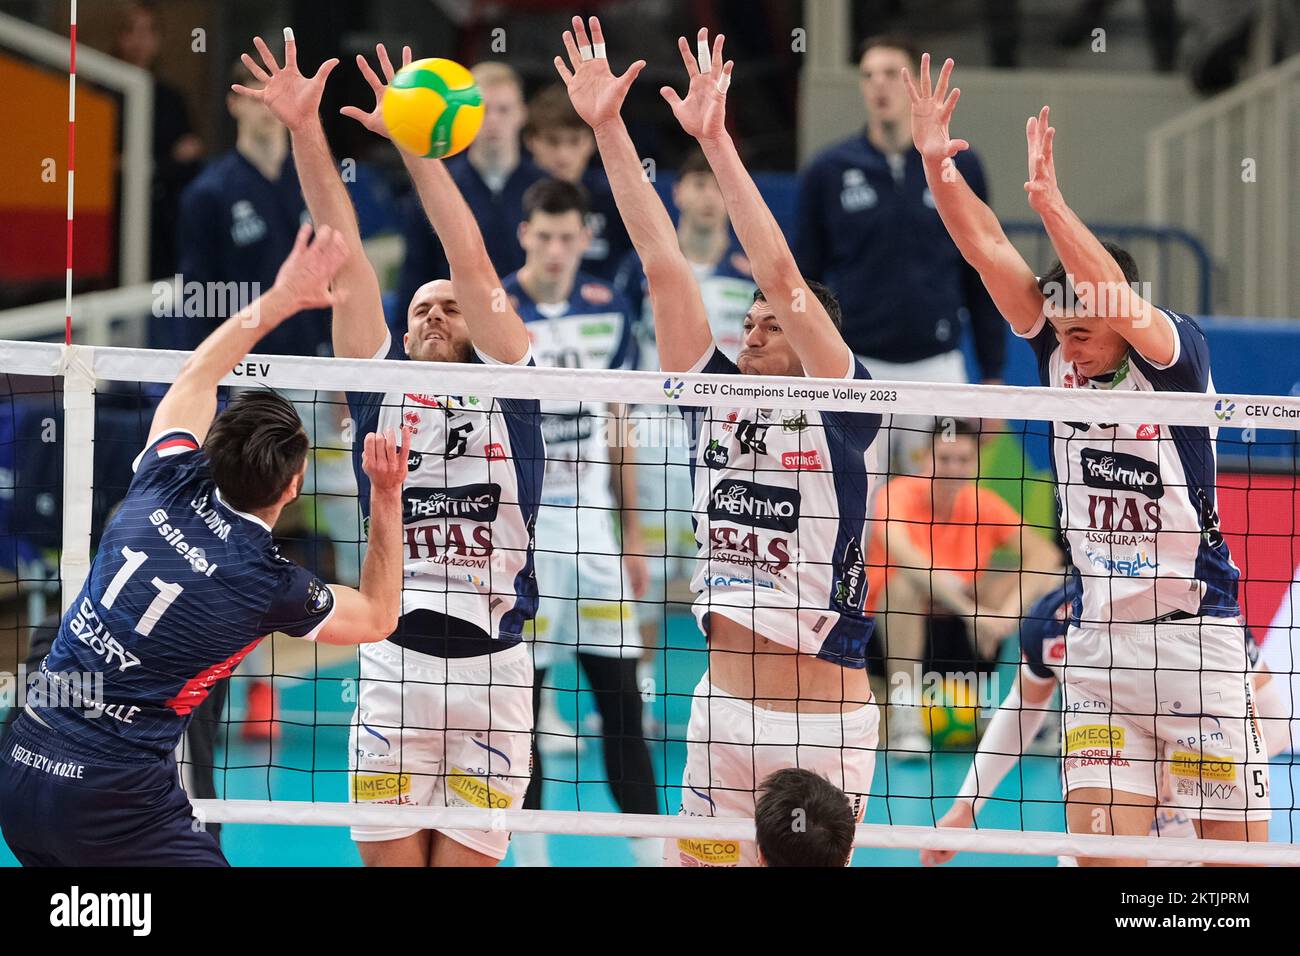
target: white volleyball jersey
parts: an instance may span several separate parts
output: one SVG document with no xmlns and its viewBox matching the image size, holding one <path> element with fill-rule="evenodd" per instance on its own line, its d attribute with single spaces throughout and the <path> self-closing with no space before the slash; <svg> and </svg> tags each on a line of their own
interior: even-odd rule
<svg viewBox="0 0 1300 956">
<path fill-rule="evenodd" d="M 448 394 L 352 391 L 346 394 L 355 425 L 353 456 L 362 510 L 368 527 L 370 483 L 361 466 L 364 435 L 379 430 L 411 427 L 408 475 L 402 490 L 404 566 L 402 615 L 418 610 L 432 610 L 469 623 L 507 644 L 520 641 L 524 625 L 536 612 L 538 594 L 533 565 L 533 528 L 542 487 L 545 453 L 540 429 L 538 401 Z M 374 358 L 407 359 L 403 347 L 389 336 Z M 430 388 L 437 388 L 438 363 L 429 363 Z M 475 351 L 472 362 L 501 364 Z M 533 364 L 531 353 L 519 364 Z"/>
<path fill-rule="evenodd" d="M 558 304 L 537 304 L 528 296 L 515 273 L 504 280 L 503 286 L 524 322 L 539 366 L 573 368 L 634 368 L 637 359 L 630 312 L 625 299 L 605 282 L 579 272 L 568 300 Z M 607 436 L 613 422 L 605 402 L 576 402 L 548 401 L 541 403 L 543 433 L 548 457 L 542 501 L 545 505 L 601 509 L 611 513 L 614 506 Z"/>
<path fill-rule="evenodd" d="M 728 358 L 735 362 L 744 343 L 744 318 L 754 301 L 755 286 L 749 262 L 740 246 L 735 243 L 715 265 L 692 264 L 716 346 Z M 639 258 L 632 252 L 616 280 L 616 284 L 638 310 L 637 332 L 641 353 L 642 368 L 659 369 L 652 314 L 644 277 Z"/>
<path fill-rule="evenodd" d="M 737 408 L 721 405 L 683 410 L 696 445 L 691 465 L 694 490 L 693 513 L 699 550 L 692 586 L 697 595 L 693 612 L 707 635 L 709 614 L 721 614 L 768 639 L 847 667 L 864 668 L 872 621 L 864 612 L 867 589 L 865 562 L 869 448 L 880 426 L 878 413 L 821 412 L 810 408 L 778 409 Z M 760 376 L 742 376 L 737 366 L 716 347 L 690 371 L 737 376 L 736 388 L 762 384 Z M 864 392 L 870 374 L 856 358 L 846 372 L 845 392 Z"/>
<path fill-rule="evenodd" d="M 1213 430 L 1205 427 L 1060 421 L 1052 423 L 1053 466 L 1059 519 L 1081 587 L 1073 618 L 1085 625 L 1156 620 L 1168 616 L 1236 617 L 1239 613 L 1237 594 L 1239 574 L 1220 531 L 1216 509 L 1216 456 Z M 1035 349 L 1042 384 L 1068 388 L 1096 388 L 1143 392 L 1164 391 L 1213 392 L 1208 348 L 1203 331 L 1186 315 L 1159 309 L 1175 330 L 1175 355 L 1168 367 L 1157 366 L 1132 350 L 1108 381 L 1088 380 L 1063 358 L 1053 327 L 1044 318 L 1025 336 Z"/>
</svg>

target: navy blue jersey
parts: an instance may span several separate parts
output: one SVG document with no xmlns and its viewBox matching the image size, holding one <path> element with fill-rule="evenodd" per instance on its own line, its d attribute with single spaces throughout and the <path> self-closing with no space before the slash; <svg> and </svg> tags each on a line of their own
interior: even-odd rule
<svg viewBox="0 0 1300 956">
<path fill-rule="evenodd" d="M 134 478 L 118 513 L 107 526 L 85 583 L 65 614 L 43 669 L 48 678 L 49 700 L 27 703 L 40 721 L 89 751 L 124 760 L 173 752 L 193 712 L 215 682 L 227 678 L 259 641 L 274 631 L 312 639 L 334 610 L 334 596 L 324 582 L 278 554 L 270 529 L 256 516 L 237 511 L 224 502 L 213 481 L 206 456 L 191 433 L 176 428 L 160 435 L 137 459 Z M 67 707 L 71 674 L 98 692 L 86 674 L 102 680 L 102 694 Z"/>
<path fill-rule="evenodd" d="M 1005 333 L 1002 319 L 974 269 L 965 262 L 940 219 L 926 181 L 921 155 L 910 147 L 895 165 L 863 133 L 859 133 L 820 152 L 800 176 L 796 253 L 805 278 L 824 282 L 836 293 L 843 310 L 845 339 L 855 353 L 890 362 L 914 362 L 956 349 L 964 323 L 969 319 L 983 378 L 1000 378 L 1005 357 Z M 958 153 L 953 161 L 976 195 L 987 202 L 988 194 L 981 164 L 973 151 Z"/>
<path fill-rule="evenodd" d="M 173 303 L 174 316 L 168 316 L 150 330 L 156 346 L 187 350 L 195 349 L 218 324 L 273 286 L 279 268 L 291 252 L 300 226 L 309 219 L 293 162 L 285 161 L 278 179 L 270 181 L 240 153 L 234 150 L 211 161 L 182 193 L 177 231 L 178 271 L 183 282 L 179 301 Z M 291 318 L 260 341 L 257 351 L 264 354 L 330 355 L 329 310 L 310 310 Z"/>
<path fill-rule="evenodd" d="M 591 241 L 583 255 L 582 270 L 604 281 L 613 282 L 632 245 L 618 211 L 606 174 L 600 167 L 589 166 L 580 181 L 587 194 L 589 206 L 585 223 L 591 232 Z"/>
</svg>

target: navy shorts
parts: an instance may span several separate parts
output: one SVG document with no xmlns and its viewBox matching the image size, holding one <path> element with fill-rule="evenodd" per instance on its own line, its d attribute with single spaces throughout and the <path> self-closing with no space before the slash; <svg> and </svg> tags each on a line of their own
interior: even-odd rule
<svg viewBox="0 0 1300 956">
<path fill-rule="evenodd" d="M 15 720 L 0 750 L 0 831 L 12 852 L 24 866 L 229 866 L 215 839 L 195 822 L 192 807 L 179 781 L 176 763 L 171 755 L 138 763 L 116 762 L 77 747 L 65 737 L 22 714 Z"/>
</svg>

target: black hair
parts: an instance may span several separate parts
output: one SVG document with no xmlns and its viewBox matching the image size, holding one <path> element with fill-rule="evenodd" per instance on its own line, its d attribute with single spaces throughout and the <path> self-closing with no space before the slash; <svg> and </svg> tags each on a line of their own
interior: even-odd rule
<svg viewBox="0 0 1300 956">
<path fill-rule="evenodd" d="M 556 215 L 575 210 L 584 221 L 589 208 L 589 203 L 586 190 L 579 185 L 555 178 L 546 178 L 532 184 L 523 194 L 522 205 L 525 221 L 530 220 L 535 212 Z"/>
<path fill-rule="evenodd" d="M 842 330 L 842 308 L 834 292 L 827 286 L 819 282 L 810 280 L 805 283 L 815 297 L 822 305 L 834 324 L 837 330 Z M 771 300 L 760 289 L 755 289 L 753 296 L 754 302 Z"/>
<path fill-rule="evenodd" d="M 280 499 L 291 482 L 301 473 L 309 447 L 309 440 L 295 407 L 288 400 L 270 391 L 260 390 L 241 393 L 215 419 L 203 444 L 213 478 L 224 499 L 233 507 L 242 511 L 255 511 L 270 506 Z"/>
<path fill-rule="evenodd" d="M 856 823 L 854 812 L 846 795 L 824 777 L 807 770 L 786 768 L 769 775 L 760 785 L 755 811 L 756 840 L 765 864 L 771 867 L 845 867 L 851 855 Z"/>
<path fill-rule="evenodd" d="M 1045 298 L 1059 305 L 1062 310 L 1072 310 L 1078 307 L 1076 292 L 1067 275 L 1064 265 L 1057 259 L 1046 273 L 1037 279 L 1039 289 Z M 1133 257 L 1126 249 L 1104 240 L 1101 244 L 1119 265 L 1128 284 L 1135 285 L 1140 281 L 1139 270 Z"/>
</svg>

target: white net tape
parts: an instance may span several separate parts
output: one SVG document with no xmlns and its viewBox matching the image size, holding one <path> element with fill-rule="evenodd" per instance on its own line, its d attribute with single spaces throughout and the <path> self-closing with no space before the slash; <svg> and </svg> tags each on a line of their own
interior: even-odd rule
<svg viewBox="0 0 1300 956">
<path fill-rule="evenodd" d="M 446 395 L 484 393 L 506 397 L 666 406 L 774 407 L 1005 420 L 1082 421 L 1244 428 L 1300 430 L 1300 397 L 1175 393 L 1135 394 L 1131 392 L 714 375 L 410 363 L 250 355 L 223 384 L 337 392 L 375 390 Z M 749 819 L 559 811 L 483 810 L 470 807 L 416 807 L 259 800 L 195 800 L 198 817 L 211 822 L 341 826 L 411 826 L 479 830 L 691 839 L 753 840 L 755 823 Z M 12 375 L 46 376 L 63 380 L 65 422 L 62 575 L 65 601 L 80 587 L 89 565 L 92 480 L 91 457 L 82 453 L 93 436 L 95 383 L 166 383 L 174 379 L 186 357 L 183 353 L 0 341 L 0 368 Z M 1300 865 L 1300 848 L 1287 845 L 988 829 L 963 830 L 901 825 L 859 824 L 856 847 L 968 850 L 998 853 L 1144 857 L 1155 860 Z"/>
</svg>

